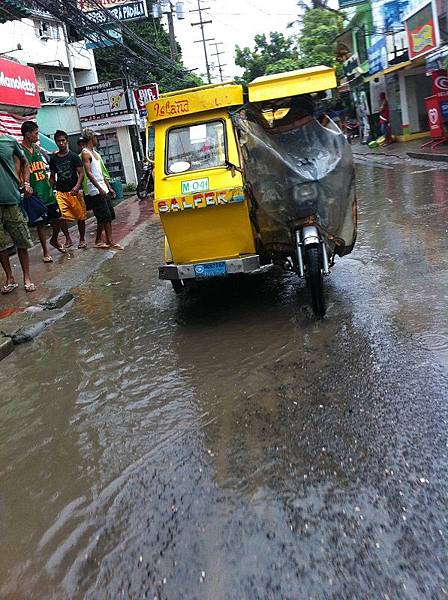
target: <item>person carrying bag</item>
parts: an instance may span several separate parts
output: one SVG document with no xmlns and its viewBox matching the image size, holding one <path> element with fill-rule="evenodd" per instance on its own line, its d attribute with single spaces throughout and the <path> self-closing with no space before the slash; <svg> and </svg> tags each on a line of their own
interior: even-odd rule
<svg viewBox="0 0 448 600">
<path fill-rule="evenodd" d="M 22 204 L 21 202 L 22 209 L 27 219 L 29 226 L 35 226 L 40 223 L 46 221 L 47 217 L 47 211 L 46 207 L 43 203 L 37 196 L 33 195 L 27 197 L 24 193 L 25 191 L 23 186 L 21 186 L 18 180 L 10 170 L 5 160 L 0 155 L 0 163 L 6 172 L 12 179 L 14 186 L 18 186 L 22 199 Z"/>
</svg>

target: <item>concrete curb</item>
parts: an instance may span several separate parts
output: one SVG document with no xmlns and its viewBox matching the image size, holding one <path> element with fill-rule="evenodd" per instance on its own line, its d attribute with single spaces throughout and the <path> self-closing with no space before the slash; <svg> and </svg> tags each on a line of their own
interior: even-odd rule
<svg viewBox="0 0 448 600">
<path fill-rule="evenodd" d="M 446 154 L 433 154 L 425 153 L 411 152 L 407 152 L 407 155 L 411 158 L 436 162 L 448 162 L 448 155 Z"/>
<path fill-rule="evenodd" d="M 14 351 L 14 344 L 11 338 L 7 337 L 1 337 L 0 340 L 0 360 L 4 359 L 5 358 Z"/>
</svg>

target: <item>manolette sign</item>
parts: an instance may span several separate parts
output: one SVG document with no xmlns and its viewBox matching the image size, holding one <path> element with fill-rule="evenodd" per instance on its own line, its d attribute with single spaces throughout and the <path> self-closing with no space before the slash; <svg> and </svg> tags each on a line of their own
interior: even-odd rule
<svg viewBox="0 0 448 600">
<path fill-rule="evenodd" d="M 41 106 L 35 72 L 33 68 L 5 59 L 0 59 L 0 104 L 14 106 L 39 108 Z"/>
</svg>

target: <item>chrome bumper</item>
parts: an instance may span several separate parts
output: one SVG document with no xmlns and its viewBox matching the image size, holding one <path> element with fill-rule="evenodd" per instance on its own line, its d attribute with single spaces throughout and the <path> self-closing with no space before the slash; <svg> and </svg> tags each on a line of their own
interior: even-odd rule
<svg viewBox="0 0 448 600">
<path fill-rule="evenodd" d="M 227 274 L 245 274 L 252 273 L 260 269 L 260 261 L 258 255 L 248 255 L 239 258 L 220 260 L 202 262 L 197 264 L 215 263 L 217 262 L 226 264 Z M 166 264 L 159 268 L 159 279 L 165 280 L 204 279 L 210 279 L 197 276 L 194 268 L 196 264 Z"/>
</svg>

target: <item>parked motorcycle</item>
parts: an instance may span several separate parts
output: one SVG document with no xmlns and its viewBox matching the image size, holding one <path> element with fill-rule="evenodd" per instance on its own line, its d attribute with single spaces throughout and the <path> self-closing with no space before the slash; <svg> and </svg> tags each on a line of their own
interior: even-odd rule
<svg viewBox="0 0 448 600">
<path fill-rule="evenodd" d="M 140 200 L 145 200 L 154 190 L 154 180 L 153 176 L 154 162 L 148 158 L 144 163 L 143 168 L 143 173 L 138 183 L 137 188 L 137 195 Z"/>
<path fill-rule="evenodd" d="M 344 133 L 348 142 L 351 143 L 352 139 L 356 137 L 359 137 L 360 133 L 360 131 L 359 124 L 357 120 L 348 120 L 345 122 L 344 129 Z"/>
</svg>

